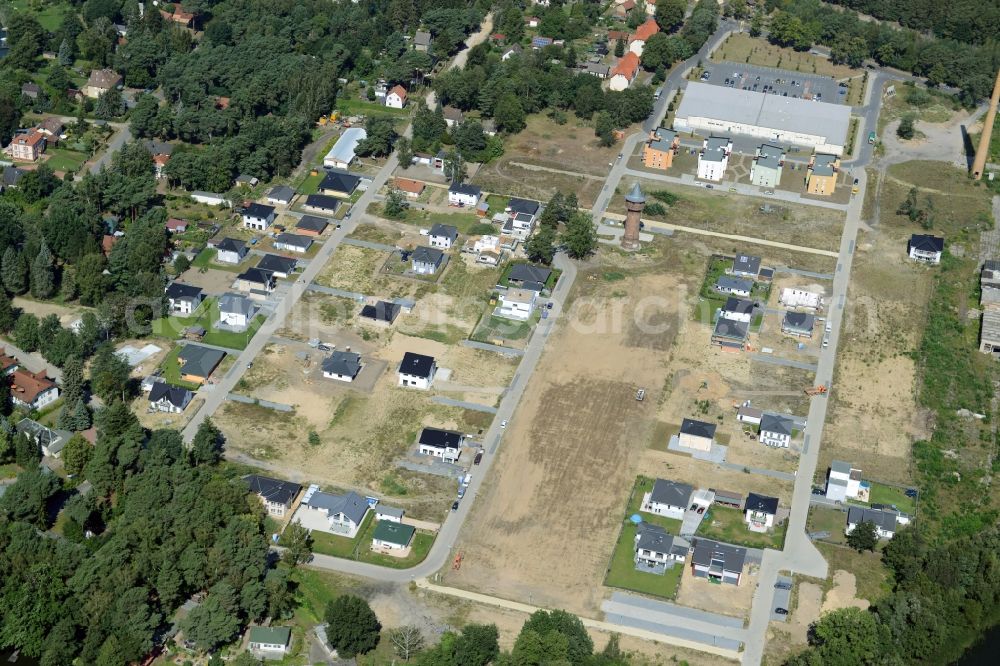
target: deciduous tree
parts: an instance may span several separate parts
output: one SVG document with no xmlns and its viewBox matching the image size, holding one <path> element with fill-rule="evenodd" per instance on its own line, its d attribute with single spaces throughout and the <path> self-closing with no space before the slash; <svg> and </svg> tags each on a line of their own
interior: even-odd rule
<svg viewBox="0 0 1000 666">
<path fill-rule="evenodd" d="M 330 645 L 341 657 L 350 658 L 358 654 L 364 654 L 374 649 L 378 643 L 381 626 L 375 614 L 364 600 L 354 595 L 342 595 L 329 603 L 325 611 L 324 618 L 328 624 L 327 634 Z"/>
</svg>

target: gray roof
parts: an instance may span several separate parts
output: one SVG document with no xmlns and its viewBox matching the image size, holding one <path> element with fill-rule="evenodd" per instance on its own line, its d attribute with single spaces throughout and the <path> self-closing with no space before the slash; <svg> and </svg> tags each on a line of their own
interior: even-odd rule
<svg viewBox="0 0 1000 666">
<path fill-rule="evenodd" d="M 402 518 L 404 514 L 404 510 L 399 508 L 392 507 L 384 505 L 379 505 L 377 508 L 377 513 L 384 515 L 398 518 Z"/>
<path fill-rule="evenodd" d="M 742 341 L 747 338 L 749 331 L 749 323 L 747 322 L 720 317 L 717 321 L 713 333 L 714 336 L 729 338 L 735 340 Z"/>
<path fill-rule="evenodd" d="M 283 185 L 272 188 L 268 194 L 268 198 L 275 199 L 281 201 L 290 201 L 295 194 L 295 190 L 289 186 Z"/>
<path fill-rule="evenodd" d="M 761 432 L 771 432 L 791 436 L 795 424 L 794 420 L 787 416 L 768 412 L 762 414 L 760 425 Z"/>
<path fill-rule="evenodd" d="M 366 129 L 359 127 L 352 127 L 345 130 L 341 136 L 324 158 L 347 164 L 353 161 L 356 155 L 355 151 L 358 143 L 367 137 Z"/>
<path fill-rule="evenodd" d="M 738 314 L 751 314 L 754 309 L 754 305 L 751 301 L 733 296 L 730 296 L 722 309 L 725 312 L 730 312 Z"/>
<path fill-rule="evenodd" d="M 766 128 L 781 134 L 793 133 L 808 134 L 824 137 L 828 143 L 841 146 L 845 143 L 849 128 L 851 108 L 846 105 L 819 102 L 703 83 L 694 81 L 688 83 L 676 114 L 678 120 L 693 117 L 711 118 L 734 124 L 743 124 Z"/>
<path fill-rule="evenodd" d="M 248 317 L 252 311 L 253 305 L 249 298 L 241 295 L 230 293 L 226 293 L 219 297 L 219 308 L 220 312 L 242 314 Z"/>
<path fill-rule="evenodd" d="M 22 418 L 16 425 L 16 430 L 30 438 L 40 446 L 44 446 L 52 455 L 58 454 L 65 446 L 72 435 L 68 432 L 63 430 L 53 430 L 36 421 L 29 418 Z"/>
<path fill-rule="evenodd" d="M 413 252 L 411 256 L 413 263 L 422 263 L 439 265 L 443 257 L 443 252 L 435 248 L 431 248 L 423 246 L 418 246 Z"/>
<path fill-rule="evenodd" d="M 184 361 L 182 370 L 183 374 L 188 374 L 203 378 L 208 377 L 225 356 L 225 352 L 215 349 L 195 344 L 188 344 L 183 346 L 177 357 Z"/>
<path fill-rule="evenodd" d="M 274 214 L 275 210 L 273 206 L 257 203 L 252 203 L 244 209 L 244 216 L 259 219 L 265 219 L 270 217 Z"/>
<path fill-rule="evenodd" d="M 453 192 L 466 195 L 475 196 L 477 197 L 481 195 L 481 188 L 470 184 L 464 183 L 452 182 L 449 188 L 449 192 Z"/>
<path fill-rule="evenodd" d="M 26 172 L 25 170 L 12 166 L 6 166 L 3 170 L 3 186 L 16 186 Z"/>
<path fill-rule="evenodd" d="M 228 251 L 235 252 L 242 255 L 247 251 L 247 245 L 241 240 L 226 237 L 216 245 L 217 251 Z"/>
<path fill-rule="evenodd" d="M 914 234 L 911 237 L 909 245 L 911 248 L 926 252 L 939 252 L 943 251 L 944 243 L 945 239 L 929 235 Z"/>
<path fill-rule="evenodd" d="M 722 275 L 717 279 L 715 287 L 720 290 L 725 290 L 747 292 L 752 290 L 754 283 L 750 280 L 732 277 L 733 276 Z"/>
<path fill-rule="evenodd" d="M 275 237 L 274 242 L 276 244 L 281 244 L 299 248 L 307 249 L 313 244 L 313 239 L 303 235 L 291 233 L 280 233 Z"/>
<path fill-rule="evenodd" d="M 413 39 L 414 44 L 419 45 L 426 46 L 430 45 L 432 36 L 430 32 L 422 31 L 417 31 Z"/>
<path fill-rule="evenodd" d="M 654 483 L 651 494 L 651 502 L 673 506 L 678 506 L 686 509 L 690 498 L 693 492 L 693 487 L 688 484 L 662 479 L 657 479 Z"/>
<path fill-rule="evenodd" d="M 313 194 L 307 196 L 305 206 L 333 212 L 341 205 L 341 201 L 337 198 L 331 195 Z"/>
<path fill-rule="evenodd" d="M 739 254 L 734 257 L 733 268 L 734 272 L 749 274 L 758 274 L 760 269 L 761 258 L 755 256 L 743 254 Z"/>
<path fill-rule="evenodd" d="M 848 515 L 847 520 L 848 524 L 858 524 L 862 522 L 871 522 L 886 531 L 890 531 L 894 532 L 896 528 L 898 513 L 895 512 L 851 506 L 848 510 Z"/>
<path fill-rule="evenodd" d="M 179 408 L 185 407 L 190 401 L 193 394 L 187 389 L 173 386 L 165 382 L 154 382 L 149 394 L 149 401 L 154 403 L 165 399 L 166 401 Z"/>
<path fill-rule="evenodd" d="M 852 464 L 844 461 L 833 460 L 830 464 L 831 471 L 846 475 L 849 475 L 852 468 Z"/>
<path fill-rule="evenodd" d="M 289 506 L 301 489 L 301 485 L 293 482 L 252 474 L 242 478 L 248 485 L 251 491 L 272 502 L 279 503 Z"/>
<path fill-rule="evenodd" d="M 446 237 L 453 241 L 458 237 L 458 231 L 455 226 L 437 223 L 429 229 L 429 236 L 434 237 Z"/>
<path fill-rule="evenodd" d="M 787 311 L 782 322 L 782 327 L 786 329 L 811 333 L 814 327 L 815 318 L 813 314 Z"/>
<path fill-rule="evenodd" d="M 759 154 L 756 160 L 756 166 L 760 167 L 764 167 L 772 169 L 778 169 L 784 156 L 784 151 L 779 147 L 768 144 L 763 144 L 758 148 Z"/>
<path fill-rule="evenodd" d="M 513 265 L 507 279 L 518 282 L 535 282 L 543 284 L 546 282 L 551 274 L 551 269 L 530 264 L 521 263 Z"/>
<path fill-rule="evenodd" d="M 744 567 L 747 553 L 745 548 L 732 546 L 705 539 L 695 539 L 692 560 L 694 564 L 707 567 L 716 566 L 727 572 L 740 573 Z"/>
<path fill-rule="evenodd" d="M 518 214 L 525 214 L 531 216 L 535 216 L 538 212 L 540 207 L 540 203 L 536 201 L 513 197 L 509 199 L 506 207 L 511 213 Z"/>
<path fill-rule="evenodd" d="M 715 162 L 720 162 L 727 157 L 727 149 L 732 141 L 727 137 L 722 137 L 710 136 L 706 141 L 700 159 Z"/>
<path fill-rule="evenodd" d="M 238 279 L 256 284 L 269 285 L 274 281 L 273 274 L 269 271 L 254 267 L 250 267 L 236 278 Z"/>
<path fill-rule="evenodd" d="M 291 257 L 287 257 L 273 254 L 265 254 L 257 264 L 257 268 L 270 272 L 278 272 L 287 274 L 292 272 L 297 264 L 297 260 Z"/>
<path fill-rule="evenodd" d="M 681 433 L 706 438 L 714 438 L 716 430 L 716 425 L 692 419 L 685 418 L 682 422 L 680 430 Z"/>
<path fill-rule="evenodd" d="M 839 158 L 837 156 L 828 154 L 816 154 L 814 158 L 813 165 L 811 170 L 814 175 L 823 176 L 830 176 L 834 174 L 834 167 Z"/>
<path fill-rule="evenodd" d="M 322 369 L 324 373 L 343 375 L 353 377 L 359 373 L 361 368 L 361 356 L 355 352 L 335 351 L 322 361 Z"/>
<path fill-rule="evenodd" d="M 200 299 L 202 294 L 202 288 L 192 285 L 177 282 L 173 282 L 165 289 L 165 294 L 167 298 L 175 300 L 193 300 Z"/>
<path fill-rule="evenodd" d="M 683 557 L 687 555 L 690 545 L 683 539 L 671 535 L 662 527 L 644 522 L 638 525 L 637 530 L 636 548 Z"/>
<path fill-rule="evenodd" d="M 336 192 L 353 193 L 359 184 L 361 179 L 353 174 L 347 172 L 331 170 L 327 172 L 319 186 L 319 190 L 331 190 Z"/>
<path fill-rule="evenodd" d="M 776 515 L 779 502 L 778 498 L 769 496 L 759 495 L 755 493 L 749 493 L 744 506 L 744 510 L 760 511 L 772 515 Z"/>
<path fill-rule="evenodd" d="M 679 134 L 671 129 L 660 127 L 653 132 L 655 138 L 651 140 L 649 145 L 656 150 L 667 151 L 673 149 L 673 143 Z"/>
<path fill-rule="evenodd" d="M 369 507 L 367 501 L 359 495 L 353 492 L 348 492 L 342 495 L 334 495 L 317 490 L 308 501 L 309 506 L 327 510 L 329 515 L 342 513 L 356 524 L 360 524 Z"/>
<path fill-rule="evenodd" d="M 646 201 L 644 194 L 643 194 L 638 182 L 635 182 L 633 186 L 625 198 L 627 202 L 640 204 Z"/>
<path fill-rule="evenodd" d="M 312 215 L 303 215 L 296 224 L 296 229 L 304 229 L 316 232 L 317 233 L 322 233 L 330 223 L 324 218 Z"/>
</svg>

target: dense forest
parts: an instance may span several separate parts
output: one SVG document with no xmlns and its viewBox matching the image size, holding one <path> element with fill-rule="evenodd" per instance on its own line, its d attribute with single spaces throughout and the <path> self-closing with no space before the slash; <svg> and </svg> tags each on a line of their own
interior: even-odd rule
<svg viewBox="0 0 1000 666">
<path fill-rule="evenodd" d="M 939 37 L 975 44 L 982 44 L 1000 39 L 1000 3 L 995 0 L 949 0 L 945 2 L 938 0 L 828 0 L 831 4 L 840 5 L 883 20 L 895 21 L 906 27 L 923 32 L 929 32 Z"/>
</svg>

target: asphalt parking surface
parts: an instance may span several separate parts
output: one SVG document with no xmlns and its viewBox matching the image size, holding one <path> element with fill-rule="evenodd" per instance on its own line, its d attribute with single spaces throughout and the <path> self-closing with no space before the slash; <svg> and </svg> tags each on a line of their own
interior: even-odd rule
<svg viewBox="0 0 1000 666">
<path fill-rule="evenodd" d="M 818 96 L 820 101 L 831 103 L 843 103 L 848 89 L 839 87 L 837 80 L 833 78 L 807 74 L 774 68 L 728 62 L 711 65 L 708 69 L 711 73 L 706 83 L 779 95 L 807 99 L 814 99 Z"/>
<path fill-rule="evenodd" d="M 791 594 L 791 589 L 784 589 L 775 587 L 773 597 L 770 621 L 775 621 L 786 622 L 788 616 L 776 613 L 774 609 L 778 608 L 789 609 Z M 790 577 L 778 575 L 777 583 L 783 584 L 792 585 L 793 581 Z"/>
</svg>

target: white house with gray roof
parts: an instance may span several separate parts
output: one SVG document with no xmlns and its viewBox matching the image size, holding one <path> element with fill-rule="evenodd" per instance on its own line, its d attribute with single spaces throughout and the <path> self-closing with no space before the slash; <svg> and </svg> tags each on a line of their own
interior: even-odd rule
<svg viewBox="0 0 1000 666">
<path fill-rule="evenodd" d="M 852 506 L 848 509 L 847 522 L 844 533 L 849 536 L 861 522 L 872 522 L 875 526 L 878 537 L 884 539 L 891 539 L 895 534 L 899 520 L 900 514 L 893 511 L 865 508 L 856 506 Z"/>
<path fill-rule="evenodd" d="M 754 313 L 754 306 L 753 302 L 733 296 L 730 296 L 720 310 L 720 317 L 734 321 L 738 321 L 749 324 L 752 320 Z"/>
<path fill-rule="evenodd" d="M 781 329 L 783 333 L 797 337 L 812 338 L 815 320 L 814 314 L 786 311 L 782 322 Z"/>
<path fill-rule="evenodd" d="M 726 137 L 711 136 L 703 141 L 703 147 L 698 156 L 697 179 L 718 182 L 722 180 L 728 167 L 728 160 L 732 150 L 732 141 Z"/>
<path fill-rule="evenodd" d="M 361 356 L 355 352 L 343 351 L 334 351 L 327 358 L 322 361 L 321 367 L 324 378 L 337 380 L 349 383 L 353 382 L 362 369 Z"/>
<path fill-rule="evenodd" d="M 435 274 L 442 265 L 444 260 L 444 253 L 439 249 L 422 246 L 418 246 L 412 253 L 411 258 L 411 264 L 413 272 L 418 274 L 427 275 Z"/>
<path fill-rule="evenodd" d="M 834 460 L 830 464 L 825 495 L 827 499 L 842 502 L 848 499 L 857 499 L 861 491 L 862 470 L 853 467 L 849 462 Z"/>
<path fill-rule="evenodd" d="M 458 236 L 458 229 L 454 226 L 437 223 L 432 226 L 428 233 L 428 242 L 431 247 L 442 249 L 448 249 L 452 247 Z"/>
<path fill-rule="evenodd" d="M 755 158 L 751 167 L 751 183 L 757 186 L 771 188 L 776 187 L 780 181 L 785 154 L 784 150 L 780 147 L 764 143 L 755 150 Z"/>
<path fill-rule="evenodd" d="M 340 495 L 331 494 L 320 491 L 317 486 L 310 486 L 302 500 L 301 509 L 314 515 L 308 516 L 302 516 L 305 520 L 298 520 L 305 526 L 315 528 L 325 523 L 328 528 L 324 530 L 331 533 L 352 538 L 356 536 L 362 522 L 370 509 L 367 500 L 354 492 L 350 492 Z M 317 522 L 315 517 L 320 517 L 325 519 Z"/>
<path fill-rule="evenodd" d="M 640 523 L 637 527 L 634 547 L 635 551 L 634 559 L 637 570 L 644 571 L 661 575 L 676 563 L 683 563 L 686 559 L 691 545 L 684 539 L 671 535 L 662 527 L 646 523 Z"/>
<path fill-rule="evenodd" d="M 747 552 L 745 548 L 732 546 L 705 539 L 695 539 L 691 560 L 692 574 L 697 577 L 705 578 L 716 582 L 739 585 L 742 579 L 743 570 L 746 562 Z"/>
<path fill-rule="evenodd" d="M 687 484 L 657 478 L 650 492 L 645 493 L 640 507 L 641 511 L 679 520 L 683 519 L 684 512 L 690 504 L 690 500 L 694 491 L 693 487 Z"/>
<path fill-rule="evenodd" d="M 775 447 L 788 448 L 791 440 L 795 424 L 793 419 L 784 415 L 766 412 L 761 415 L 760 426 L 759 439 L 762 444 Z"/>
<path fill-rule="evenodd" d="M 238 332 L 246 330 L 255 313 L 256 307 L 250 299 L 245 296 L 231 293 L 225 293 L 219 299 L 219 323 L 229 330 Z"/>
<path fill-rule="evenodd" d="M 714 286 L 715 291 L 725 294 L 746 298 L 750 297 L 754 284 L 752 280 L 742 279 L 726 275 L 722 275 L 717 280 Z"/>
</svg>

